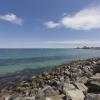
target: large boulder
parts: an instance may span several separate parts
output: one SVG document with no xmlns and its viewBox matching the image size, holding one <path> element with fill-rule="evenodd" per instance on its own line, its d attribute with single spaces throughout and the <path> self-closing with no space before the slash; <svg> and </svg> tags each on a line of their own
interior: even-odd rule
<svg viewBox="0 0 100 100">
<path fill-rule="evenodd" d="M 84 96 L 83 92 L 77 89 L 73 90 L 66 91 L 66 92 L 67 99 L 65 100 L 69 99 L 74 100 L 84 100 L 85 96 Z"/>
<path fill-rule="evenodd" d="M 85 100 L 100 100 L 100 94 L 96 94 L 90 93 L 87 95 L 87 99 Z"/>
<path fill-rule="evenodd" d="M 97 74 L 90 78 L 90 79 L 87 83 L 88 88 L 90 93 L 100 93 L 100 73 L 97 73 Z"/>
<path fill-rule="evenodd" d="M 100 73 L 100 60 L 95 64 L 94 69 L 95 74 L 96 73 Z"/>
<path fill-rule="evenodd" d="M 89 90 L 88 89 L 84 84 L 80 83 L 75 82 L 77 83 L 73 84 L 80 90 L 85 93 Z"/>
<path fill-rule="evenodd" d="M 69 99 L 74 100 L 84 100 L 85 96 L 82 91 L 78 89 L 72 84 L 65 84 L 64 87 L 64 91 L 66 96 L 66 100 L 71 100 Z"/>
<path fill-rule="evenodd" d="M 95 80 L 100 80 L 100 73 L 97 73 L 90 78 L 90 79 Z"/>
</svg>

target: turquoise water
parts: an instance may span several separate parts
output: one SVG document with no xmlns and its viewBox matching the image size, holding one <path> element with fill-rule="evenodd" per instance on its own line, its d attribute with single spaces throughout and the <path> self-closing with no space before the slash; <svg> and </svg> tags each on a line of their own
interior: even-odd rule
<svg viewBox="0 0 100 100">
<path fill-rule="evenodd" d="M 0 75 L 11 74 L 9 73 L 14 73 L 22 71 L 26 69 L 33 69 L 40 68 L 53 67 L 53 66 L 65 63 L 68 63 L 69 61 L 76 60 L 81 58 L 96 57 L 100 56 L 100 51 L 98 50 L 90 50 L 74 49 L 0 49 Z"/>
</svg>

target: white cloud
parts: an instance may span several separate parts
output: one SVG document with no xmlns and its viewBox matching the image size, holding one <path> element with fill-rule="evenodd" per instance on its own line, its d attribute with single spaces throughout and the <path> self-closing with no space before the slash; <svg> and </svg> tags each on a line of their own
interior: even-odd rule
<svg viewBox="0 0 100 100">
<path fill-rule="evenodd" d="M 76 13 L 75 15 L 71 16 L 66 16 L 62 18 L 61 22 L 66 28 L 70 28 L 78 30 L 87 30 L 96 29 L 100 28 L 100 7 L 94 7 L 90 8 L 84 9 Z"/>
<path fill-rule="evenodd" d="M 61 18 L 58 22 L 57 24 L 52 21 L 47 25 L 49 26 L 50 23 L 50 27 L 51 26 L 55 25 L 54 26 L 53 28 L 55 28 L 59 26 L 62 26 L 66 28 L 69 28 L 77 30 L 89 30 L 96 29 L 100 29 L 100 6 L 94 6 L 96 7 L 91 7 L 83 9 L 77 12 L 73 15 L 66 15 Z M 52 24 L 53 22 L 53 25 Z"/>
<path fill-rule="evenodd" d="M 11 13 L 11 14 L 0 15 L 0 19 L 6 21 L 7 21 L 14 24 L 21 25 L 23 24 L 23 20 L 15 15 L 16 14 Z"/>
<path fill-rule="evenodd" d="M 56 23 L 52 21 L 49 21 L 45 23 L 46 27 L 49 28 L 55 28 L 59 26 L 59 23 Z"/>
</svg>

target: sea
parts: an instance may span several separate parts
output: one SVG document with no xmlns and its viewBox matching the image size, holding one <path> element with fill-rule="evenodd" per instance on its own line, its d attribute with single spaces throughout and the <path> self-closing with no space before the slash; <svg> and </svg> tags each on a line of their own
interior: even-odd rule
<svg viewBox="0 0 100 100">
<path fill-rule="evenodd" d="M 52 68 L 58 65 L 65 64 L 65 63 L 69 63 L 71 61 L 81 59 L 93 57 L 100 57 L 100 50 L 95 50 L 79 49 L 64 49 L 66 48 L 62 49 L 53 49 L 41 48 L 39 49 L 0 49 L 0 76 L 11 74 L 14 74 L 24 72 L 24 73 L 26 72 L 31 73 L 29 72 L 37 73 L 41 71 L 42 70 Z"/>
</svg>

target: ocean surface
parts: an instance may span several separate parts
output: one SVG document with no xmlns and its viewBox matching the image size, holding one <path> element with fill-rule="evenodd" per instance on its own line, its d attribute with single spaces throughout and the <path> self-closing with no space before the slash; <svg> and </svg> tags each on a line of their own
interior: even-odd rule
<svg viewBox="0 0 100 100">
<path fill-rule="evenodd" d="M 81 58 L 98 57 L 100 56 L 100 51 L 98 50 L 90 50 L 74 49 L 0 49 L 0 76 L 10 74 L 17 73 L 27 70 L 34 70 L 34 72 L 37 68 L 39 72 L 39 69 L 42 69 L 47 68 L 47 69 L 56 66 L 54 65 L 59 65 L 65 63 L 67 63 L 73 60 L 76 60 Z"/>
</svg>

